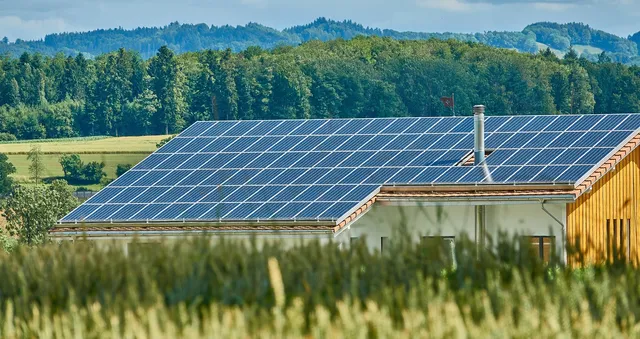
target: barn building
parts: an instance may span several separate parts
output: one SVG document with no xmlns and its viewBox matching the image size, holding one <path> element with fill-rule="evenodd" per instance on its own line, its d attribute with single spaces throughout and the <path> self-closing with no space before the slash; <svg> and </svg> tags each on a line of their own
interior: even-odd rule
<svg viewBox="0 0 640 339">
<path fill-rule="evenodd" d="M 588 260 L 600 261 L 615 249 L 633 260 L 638 260 L 638 200 L 640 185 L 640 154 L 636 148 L 640 142 L 640 114 L 530 116 L 484 116 L 484 106 L 475 106 L 473 117 L 445 117 L 197 122 L 60 220 L 50 234 L 53 239 L 63 240 L 83 236 L 96 240 L 131 239 L 133 235 L 150 239 L 212 233 L 230 237 L 289 240 L 316 239 L 332 240 L 347 244 L 355 238 L 365 237 L 369 248 L 383 250 L 386 243 L 393 240 L 394 225 L 405 224 L 415 239 L 436 237 L 455 244 L 455 236 L 464 230 L 479 243 L 501 231 L 530 237 L 532 244 L 544 258 L 554 249 L 564 255 L 566 241 L 577 242 Z"/>
</svg>

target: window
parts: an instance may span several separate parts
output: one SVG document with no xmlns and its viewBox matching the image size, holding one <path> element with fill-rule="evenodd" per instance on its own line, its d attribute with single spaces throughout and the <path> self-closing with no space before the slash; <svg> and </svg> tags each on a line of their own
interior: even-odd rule
<svg viewBox="0 0 640 339">
<path fill-rule="evenodd" d="M 455 236 L 423 236 L 421 240 L 424 245 L 428 248 L 440 248 L 444 256 L 445 261 L 450 265 L 454 267 L 456 266 L 455 251 Z"/>
<path fill-rule="evenodd" d="M 553 252 L 555 248 L 555 236 L 531 236 L 531 242 L 532 248 L 537 255 L 541 259 L 546 263 L 550 262 Z"/>
<path fill-rule="evenodd" d="M 389 244 L 389 238 L 387 237 L 381 237 L 381 252 L 384 252 L 385 248 L 388 248 Z"/>
<path fill-rule="evenodd" d="M 631 239 L 630 235 L 631 231 L 631 219 L 606 219 L 606 231 L 607 253 L 610 259 L 621 259 L 623 258 L 630 259 L 631 255 L 630 251 L 631 247 Z"/>
<path fill-rule="evenodd" d="M 628 260 L 632 259 L 631 258 L 631 254 L 630 252 L 631 246 L 631 240 L 630 242 L 631 236 L 631 219 L 627 219 L 626 228 L 626 255 Z"/>
</svg>

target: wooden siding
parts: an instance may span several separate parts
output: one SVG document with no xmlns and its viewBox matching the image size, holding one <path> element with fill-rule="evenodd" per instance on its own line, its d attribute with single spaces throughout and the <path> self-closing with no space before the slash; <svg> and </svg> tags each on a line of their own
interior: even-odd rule
<svg viewBox="0 0 640 339">
<path fill-rule="evenodd" d="M 634 263 L 638 263 L 640 254 L 637 228 L 639 224 L 638 213 L 640 178 L 640 148 L 636 148 L 592 186 L 590 191 L 585 192 L 573 203 L 567 205 L 567 239 L 569 246 L 574 246 L 580 252 L 568 256 L 568 263 L 575 265 L 578 261 L 578 256 L 583 256 L 585 263 L 597 263 L 614 257 L 614 253 L 630 258 Z"/>
</svg>

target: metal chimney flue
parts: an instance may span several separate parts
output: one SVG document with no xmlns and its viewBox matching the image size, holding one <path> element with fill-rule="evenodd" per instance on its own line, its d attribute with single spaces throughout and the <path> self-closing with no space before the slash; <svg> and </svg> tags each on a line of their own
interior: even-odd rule
<svg viewBox="0 0 640 339">
<path fill-rule="evenodd" d="M 484 116 L 485 106 L 481 105 L 476 105 L 473 107 L 474 119 L 474 165 L 480 165 L 484 163 L 485 159 L 484 128 Z M 481 205 L 475 205 L 475 236 L 477 256 L 480 259 L 480 252 L 485 249 L 486 230 L 485 217 L 486 213 L 485 206 Z"/>
<path fill-rule="evenodd" d="M 474 119 L 474 164 L 479 165 L 485 161 L 484 131 L 484 117 L 485 105 L 476 105 L 473 107 Z"/>
</svg>

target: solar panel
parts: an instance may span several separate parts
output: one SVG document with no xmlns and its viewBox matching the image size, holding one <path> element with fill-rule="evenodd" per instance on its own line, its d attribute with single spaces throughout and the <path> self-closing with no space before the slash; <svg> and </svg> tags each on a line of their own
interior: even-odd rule
<svg viewBox="0 0 640 339">
<path fill-rule="evenodd" d="M 473 149 L 473 117 L 432 118 L 404 118 L 197 122 L 62 219 L 61 222 L 162 221 L 207 221 L 310 220 L 338 221 L 372 196 L 381 185 L 460 184 L 481 184 L 489 182 L 482 167 L 460 165 Z M 523 116 L 501 116 L 485 118 L 486 147 L 493 152 L 487 156 L 486 162 L 494 184 L 537 183 L 575 183 L 601 163 L 640 128 L 640 115 L 617 114 L 613 115 Z"/>
</svg>

